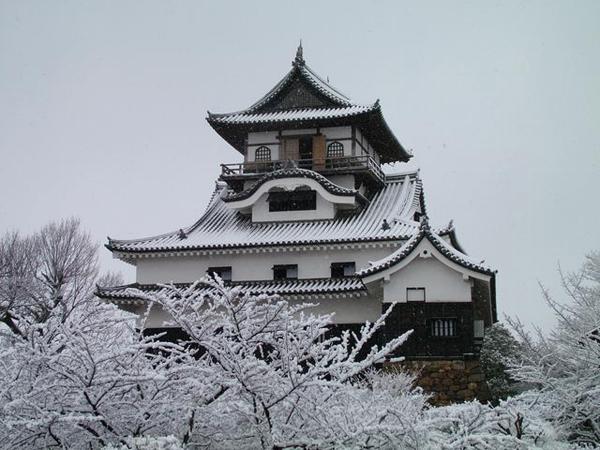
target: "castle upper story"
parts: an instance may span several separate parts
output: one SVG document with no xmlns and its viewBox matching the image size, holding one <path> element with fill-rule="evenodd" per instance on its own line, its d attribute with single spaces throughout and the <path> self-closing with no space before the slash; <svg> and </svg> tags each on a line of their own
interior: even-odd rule
<svg viewBox="0 0 600 450">
<path fill-rule="evenodd" d="M 208 113 L 208 121 L 215 131 L 244 156 L 243 163 L 222 164 L 220 179 L 228 185 L 229 193 L 223 198 L 227 205 L 242 214 L 250 216 L 253 222 L 260 222 L 333 219 L 338 213 L 358 212 L 385 184 L 385 176 L 381 168 L 381 164 L 408 161 L 411 155 L 398 141 L 383 118 L 379 100 L 370 105 L 357 105 L 316 74 L 306 63 L 300 46 L 292 63 L 292 69 L 264 96 L 248 108 L 237 112 L 220 114 Z"/>
</svg>

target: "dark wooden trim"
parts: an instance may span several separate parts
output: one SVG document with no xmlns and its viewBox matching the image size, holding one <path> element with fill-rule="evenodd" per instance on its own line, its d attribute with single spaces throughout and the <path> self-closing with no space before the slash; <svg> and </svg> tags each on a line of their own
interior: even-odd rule
<svg viewBox="0 0 600 450">
<path fill-rule="evenodd" d="M 361 142 L 356 139 L 356 144 L 358 144 L 363 151 L 364 151 L 366 155 L 368 155 L 372 156 L 371 152 L 369 152 L 369 151 Z"/>
<path fill-rule="evenodd" d="M 247 147 L 264 146 L 275 145 L 279 145 L 282 143 L 280 142 L 269 142 L 265 143 L 260 143 L 252 144 L 248 144 Z"/>
<path fill-rule="evenodd" d="M 313 136 L 319 133 L 316 131 L 321 127 L 314 125 L 316 126 L 311 126 L 299 128 L 283 128 L 280 132 L 280 139 L 293 138 L 297 138 L 305 136 Z M 283 131 L 292 131 L 292 130 L 298 132 L 294 134 L 283 134 Z M 314 131 L 303 133 L 297 133 L 301 130 L 314 130 Z"/>
<path fill-rule="evenodd" d="M 406 302 L 409 303 L 422 303 L 427 301 L 427 294 L 426 287 L 422 286 L 414 286 L 410 287 L 406 287 Z M 409 300 L 408 297 L 408 291 L 411 290 L 421 290 L 422 288 L 424 295 L 424 299 L 422 300 Z"/>
<path fill-rule="evenodd" d="M 350 137 L 346 138 L 333 138 L 327 139 L 326 137 L 326 142 L 341 141 L 350 141 L 353 139 Z"/>
<path fill-rule="evenodd" d="M 355 126 L 351 126 L 351 137 L 352 141 L 351 146 L 352 144 L 351 150 L 351 154 L 352 156 L 356 156 L 356 130 Z"/>
</svg>

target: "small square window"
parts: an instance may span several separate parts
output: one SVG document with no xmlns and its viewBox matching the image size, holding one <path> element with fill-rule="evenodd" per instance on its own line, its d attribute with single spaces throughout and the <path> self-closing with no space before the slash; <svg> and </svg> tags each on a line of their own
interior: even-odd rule
<svg viewBox="0 0 600 450">
<path fill-rule="evenodd" d="M 341 263 L 331 263 L 331 278 L 338 278 L 349 277 L 354 275 L 356 271 L 354 262 L 345 262 Z"/>
<path fill-rule="evenodd" d="M 406 297 L 408 302 L 423 302 L 426 300 L 425 289 L 424 287 L 410 287 L 408 288 L 407 289 L 407 295 Z"/>
<path fill-rule="evenodd" d="M 285 191 L 274 191 L 269 193 L 267 201 L 269 202 L 269 212 L 293 211 L 316 210 L 316 191 L 308 189 L 297 189 L 291 192 Z"/>
<path fill-rule="evenodd" d="M 222 267 L 209 267 L 207 271 L 208 275 L 214 278 L 215 276 L 216 275 L 222 279 L 223 281 L 228 282 L 232 280 L 232 268 L 229 266 L 224 266 Z"/>
<path fill-rule="evenodd" d="M 430 337 L 454 337 L 458 336 L 458 318 L 437 318 L 435 319 L 429 319 L 427 322 L 427 326 Z"/>
<path fill-rule="evenodd" d="M 273 280 L 294 279 L 298 278 L 298 265 L 274 265 L 273 268 Z"/>
</svg>

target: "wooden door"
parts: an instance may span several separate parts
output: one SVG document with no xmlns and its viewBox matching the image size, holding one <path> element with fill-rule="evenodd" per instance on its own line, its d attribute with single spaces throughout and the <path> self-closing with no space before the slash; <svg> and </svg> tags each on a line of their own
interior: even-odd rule
<svg viewBox="0 0 600 450">
<path fill-rule="evenodd" d="M 297 161 L 299 158 L 299 140 L 296 138 L 285 138 L 283 141 L 283 149 L 282 160 L 290 160 Z"/>
</svg>

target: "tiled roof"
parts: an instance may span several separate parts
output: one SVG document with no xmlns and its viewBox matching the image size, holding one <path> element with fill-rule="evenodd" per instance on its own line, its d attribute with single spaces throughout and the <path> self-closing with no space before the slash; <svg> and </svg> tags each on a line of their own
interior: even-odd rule
<svg viewBox="0 0 600 450">
<path fill-rule="evenodd" d="M 312 179 L 318 182 L 331 194 L 342 196 L 358 196 L 366 200 L 357 190 L 347 188 L 337 185 L 318 173 L 311 170 L 296 168 L 290 168 L 273 171 L 266 174 L 258 180 L 249 188 L 243 191 L 236 193 L 228 193 L 223 199 L 224 202 L 230 202 L 242 200 L 248 198 L 259 189 L 261 185 L 270 180 L 285 178 L 307 178 Z"/>
<path fill-rule="evenodd" d="M 210 120 L 215 123 L 238 124 L 272 123 L 279 122 L 290 122 L 306 120 L 314 120 L 340 118 L 351 117 L 370 112 L 378 108 L 378 104 L 365 106 L 361 105 L 354 105 L 342 107 L 326 108 L 307 108 L 287 110 L 280 110 L 256 113 L 245 111 L 219 115 L 214 114 L 210 116 Z"/>
<path fill-rule="evenodd" d="M 216 114 L 209 113 L 209 122 L 230 123 L 255 123 L 288 121 L 312 119 L 323 119 L 345 117 L 367 112 L 378 106 L 377 104 L 367 106 L 354 104 L 350 99 L 320 77 L 305 63 L 304 59 L 295 59 L 292 64 L 292 69 L 267 93 L 248 108 L 244 110 L 230 113 Z M 273 111 L 264 111 L 264 107 L 285 90 L 295 79 L 301 79 L 319 93 L 329 100 L 329 107 L 306 108 L 300 109 L 293 108 Z"/>
<path fill-rule="evenodd" d="M 279 82 L 266 94 L 247 109 L 246 112 L 252 112 L 261 108 L 279 94 L 294 77 L 296 75 L 300 76 L 319 92 L 327 98 L 340 106 L 351 106 L 352 103 L 350 99 L 316 74 L 303 60 L 294 60 L 292 69 L 285 75 L 283 79 Z"/>
<path fill-rule="evenodd" d="M 344 278 L 310 279 L 288 280 L 276 280 L 233 282 L 231 286 L 240 286 L 243 293 L 258 295 L 262 294 L 279 295 L 314 295 L 321 294 L 356 293 L 367 292 L 365 287 L 359 277 L 346 277 Z M 127 285 L 112 287 L 98 287 L 96 294 L 100 298 L 117 301 L 122 300 L 134 300 L 138 299 L 135 293 L 135 288 L 147 292 L 158 292 L 166 288 L 153 284 L 142 284 L 135 283 Z M 216 291 L 211 287 L 201 284 L 197 287 L 207 294 Z M 190 284 L 176 284 L 177 287 L 186 287 Z"/>
<path fill-rule="evenodd" d="M 243 154 L 245 150 L 247 132 L 282 130 L 291 125 L 298 126 L 305 125 L 309 128 L 352 125 L 360 128 L 362 132 L 379 154 L 382 162 L 407 161 L 413 156 L 398 141 L 384 119 L 379 101 L 369 105 L 358 105 L 321 78 L 306 64 L 303 58 L 296 58 L 292 64 L 292 68 L 269 92 L 248 108 L 238 111 L 226 113 L 208 113 L 207 121 L 226 141 Z M 297 82 L 306 89 L 304 98 L 295 88 Z M 298 97 L 287 103 L 284 101 L 292 90 Z"/>
<path fill-rule="evenodd" d="M 427 218 L 425 217 L 420 224 L 418 232 L 411 237 L 398 249 L 390 255 L 375 262 L 370 266 L 358 272 L 357 276 L 363 277 L 383 271 L 397 264 L 410 255 L 413 251 L 423 239 L 428 239 L 439 252 L 452 261 L 465 268 L 484 274 L 491 275 L 495 273 L 494 270 L 480 262 L 476 262 L 467 255 L 461 252 L 449 244 L 437 233 L 430 228 Z"/>
<path fill-rule="evenodd" d="M 227 192 L 227 185 L 219 183 L 203 216 L 192 226 L 183 228 L 185 238 L 177 231 L 153 237 L 131 240 L 109 240 L 107 247 L 111 250 L 123 253 L 160 252 L 213 249 L 316 244 L 374 241 L 390 241 L 407 239 L 418 231 L 418 222 L 414 221 L 412 215 L 419 204 L 421 193 L 421 182 L 415 171 L 407 174 L 387 175 L 385 185 L 370 199 L 370 203 L 358 213 L 340 216 L 330 220 L 252 223 L 251 219 L 238 213 L 227 206 L 223 199 Z M 381 227 L 384 219 L 388 222 L 389 227 Z"/>
</svg>

